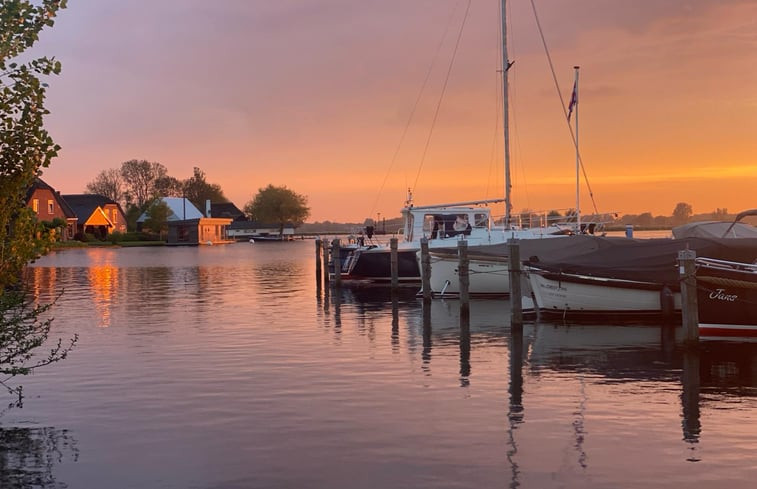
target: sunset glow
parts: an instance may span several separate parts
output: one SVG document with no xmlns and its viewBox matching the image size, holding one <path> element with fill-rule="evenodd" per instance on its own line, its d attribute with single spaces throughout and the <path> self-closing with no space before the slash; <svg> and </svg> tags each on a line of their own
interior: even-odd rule
<svg viewBox="0 0 757 489">
<path fill-rule="evenodd" d="M 62 193 L 80 193 L 99 171 L 135 158 L 161 162 L 173 177 L 188 178 L 196 165 L 240 208 L 267 184 L 284 185 L 309 197 L 311 221 L 361 221 L 370 216 L 397 217 L 410 186 L 418 205 L 503 196 L 498 0 L 473 0 L 431 136 L 430 130 L 467 3 L 454 0 L 333 0 L 221 1 L 179 0 L 112 2 L 82 0 L 70 3 L 34 49 L 34 54 L 54 56 L 63 63 L 62 75 L 49 81 L 47 129 L 64 149 L 42 178 Z M 659 1 L 534 0 L 564 100 L 569 98 L 575 64 L 580 66 L 579 145 L 599 212 L 670 214 L 678 201 L 691 203 L 695 214 L 726 207 L 731 213 L 757 206 L 752 192 L 757 179 L 757 5 L 751 0 L 676 0 Z M 514 209 L 550 210 L 574 207 L 575 153 L 528 0 L 509 1 L 511 112 L 511 142 Z M 440 52 L 412 120 L 410 116 L 437 48 Z M 585 182 L 581 195 L 584 211 L 592 210 Z"/>
</svg>

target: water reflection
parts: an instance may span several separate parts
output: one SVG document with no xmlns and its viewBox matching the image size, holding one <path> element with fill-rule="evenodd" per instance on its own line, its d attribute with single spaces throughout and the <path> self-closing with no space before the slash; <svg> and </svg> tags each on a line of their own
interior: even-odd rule
<svg viewBox="0 0 757 489">
<path fill-rule="evenodd" d="M 82 455 L 74 468 L 63 461 L 57 470 L 73 480 L 72 487 L 88 487 L 85 474 L 95 474 L 100 487 L 116 487 L 119 475 L 130 478 L 119 487 L 348 487 L 630 487 L 653 486 L 661 480 L 694 486 L 702 477 L 750 480 L 756 469 L 743 462 L 757 450 L 757 437 L 739 427 L 757 411 L 757 345 L 705 343 L 691 356 L 679 346 L 678 328 L 649 325 L 527 323 L 521 328 L 509 327 L 509 304 L 504 300 L 473 301 L 466 315 L 455 300 L 435 300 L 425 304 L 410 290 L 335 287 L 312 283 L 312 246 L 302 247 L 306 262 L 284 248 L 234 247 L 219 249 L 152 251 L 156 256 L 128 251 L 89 264 L 78 252 L 32 272 L 40 295 L 64 287 L 63 307 L 54 312 L 57 327 L 83 333 L 82 349 L 48 374 L 30 377 L 30 389 L 47 397 L 29 404 L 22 414 L 44 425 L 65 424 L 81 439 Z"/>
<path fill-rule="evenodd" d="M 54 475 L 54 467 L 66 459 L 76 462 L 79 454 L 76 440 L 65 430 L 60 430 L 52 428 L 34 428 L 4 427 L 0 426 L 0 486 L 4 489 L 53 488 L 63 488 L 68 487 L 65 483 L 57 481 Z"/>
</svg>

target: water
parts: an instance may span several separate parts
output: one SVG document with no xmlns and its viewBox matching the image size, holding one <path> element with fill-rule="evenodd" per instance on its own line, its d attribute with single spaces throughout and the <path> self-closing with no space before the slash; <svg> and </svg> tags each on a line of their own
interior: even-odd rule
<svg viewBox="0 0 757 489">
<path fill-rule="evenodd" d="M 529 488 L 750 487 L 757 476 L 757 345 L 706 342 L 699 354 L 683 352 L 676 341 L 681 331 L 652 325 L 526 324 L 522 338 L 510 336 L 507 301 L 472 301 L 470 319 L 460 318 L 457 301 L 435 301 L 425 313 L 411 290 L 393 301 L 386 290 L 355 289 L 336 292 L 316 288 L 313 241 L 186 248 L 71 249 L 42 258 L 28 271 L 32 285 L 44 301 L 65 290 L 54 309 L 53 337 L 81 336 L 71 357 L 22 380 L 27 397 L 22 409 L 9 409 L 0 416 L 0 487 L 141 488 L 458 488 L 507 486 Z"/>
</svg>

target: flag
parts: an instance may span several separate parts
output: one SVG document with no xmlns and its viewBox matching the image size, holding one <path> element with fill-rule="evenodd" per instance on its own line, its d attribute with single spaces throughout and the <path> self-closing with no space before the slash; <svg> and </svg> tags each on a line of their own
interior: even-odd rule
<svg viewBox="0 0 757 489">
<path fill-rule="evenodd" d="M 575 83 L 574 81 L 574 85 L 570 102 L 568 108 L 568 113 L 567 118 L 569 122 L 573 111 L 573 110 L 577 103 L 577 79 Z"/>
</svg>

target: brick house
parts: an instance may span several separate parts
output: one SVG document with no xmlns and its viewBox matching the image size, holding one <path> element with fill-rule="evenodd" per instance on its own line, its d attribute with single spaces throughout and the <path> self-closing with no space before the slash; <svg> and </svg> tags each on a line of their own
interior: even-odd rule
<svg viewBox="0 0 757 489">
<path fill-rule="evenodd" d="M 34 182 L 27 191 L 26 198 L 26 205 L 34 211 L 39 221 L 43 221 L 52 222 L 56 217 L 62 220 L 66 223 L 65 230 L 60 238 L 64 240 L 72 239 L 76 232 L 78 219 L 75 213 L 68 204 L 56 190 L 41 179 L 37 177 Z"/>
</svg>

